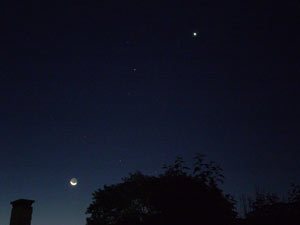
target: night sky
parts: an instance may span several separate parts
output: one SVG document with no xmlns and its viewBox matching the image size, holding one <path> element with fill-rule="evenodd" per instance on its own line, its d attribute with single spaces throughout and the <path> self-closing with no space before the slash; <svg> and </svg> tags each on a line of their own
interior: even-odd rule
<svg viewBox="0 0 300 225">
<path fill-rule="evenodd" d="M 278 193 L 285 193 L 292 182 L 300 184 L 300 136 L 299 81 L 299 5 L 298 1 L 170 1 L 157 2 L 149 1 L 96 1 L 84 1 L 66 3 L 51 1 L 43 4 L 29 1 L 24 3 L 0 5 L 0 119 L 0 225 L 8 225 L 11 207 L 10 202 L 19 198 L 35 199 L 32 225 L 85 225 L 85 211 L 92 199 L 92 192 L 104 185 L 120 182 L 121 178 L 137 170 L 154 175 L 159 174 L 164 163 L 171 163 L 178 154 L 190 164 L 195 153 L 202 153 L 222 166 L 226 177 L 224 190 L 237 198 L 242 193 L 253 193 L 256 185 Z M 75 176 L 79 182 L 76 187 L 70 187 L 69 180 Z"/>
</svg>

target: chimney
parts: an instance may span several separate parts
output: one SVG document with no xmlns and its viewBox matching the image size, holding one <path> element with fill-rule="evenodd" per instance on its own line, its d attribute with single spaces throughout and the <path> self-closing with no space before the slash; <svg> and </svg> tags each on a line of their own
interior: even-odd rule
<svg viewBox="0 0 300 225">
<path fill-rule="evenodd" d="M 12 202 L 11 203 L 13 207 L 11 212 L 10 225 L 31 225 L 32 211 L 32 207 L 31 205 L 35 202 L 32 200 L 20 199 Z"/>
</svg>

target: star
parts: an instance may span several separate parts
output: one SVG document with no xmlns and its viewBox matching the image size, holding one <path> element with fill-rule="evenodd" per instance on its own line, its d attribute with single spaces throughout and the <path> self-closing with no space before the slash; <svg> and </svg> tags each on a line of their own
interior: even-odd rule
<svg viewBox="0 0 300 225">
<path fill-rule="evenodd" d="M 195 38 L 197 36 L 197 32 L 194 32 L 193 35 Z"/>
</svg>

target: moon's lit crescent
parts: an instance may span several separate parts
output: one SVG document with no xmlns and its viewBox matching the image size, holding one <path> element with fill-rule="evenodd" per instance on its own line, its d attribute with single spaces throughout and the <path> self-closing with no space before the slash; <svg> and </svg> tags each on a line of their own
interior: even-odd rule
<svg viewBox="0 0 300 225">
<path fill-rule="evenodd" d="M 78 182 L 76 178 L 72 178 L 70 181 L 70 183 L 72 186 L 76 186 Z"/>
</svg>

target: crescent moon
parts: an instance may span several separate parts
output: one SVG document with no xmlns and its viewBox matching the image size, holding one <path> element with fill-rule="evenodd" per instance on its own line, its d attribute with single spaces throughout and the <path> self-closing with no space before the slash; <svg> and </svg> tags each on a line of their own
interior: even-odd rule
<svg viewBox="0 0 300 225">
<path fill-rule="evenodd" d="M 70 183 L 72 186 L 76 186 L 77 184 L 78 183 L 76 178 L 72 178 L 70 182 Z"/>
</svg>

